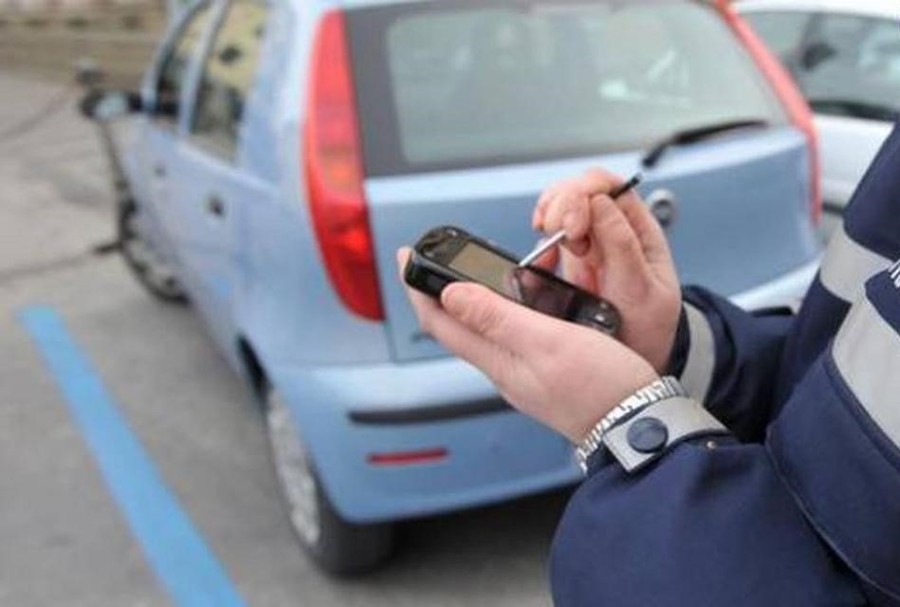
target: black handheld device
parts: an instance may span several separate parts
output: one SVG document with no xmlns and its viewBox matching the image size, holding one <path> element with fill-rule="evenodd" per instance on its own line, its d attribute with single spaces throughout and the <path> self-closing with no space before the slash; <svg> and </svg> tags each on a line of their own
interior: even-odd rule
<svg viewBox="0 0 900 607">
<path fill-rule="evenodd" d="M 621 316 L 612 304 L 559 278 L 551 273 L 532 266 L 519 267 L 516 258 L 509 253 L 456 227 L 444 226 L 430 230 L 416 243 L 405 268 L 404 279 L 409 286 L 437 298 L 448 284 L 459 281 L 477 282 L 516 302 L 544 314 L 599 330 L 609 335 L 616 335 L 621 323 Z"/>
</svg>

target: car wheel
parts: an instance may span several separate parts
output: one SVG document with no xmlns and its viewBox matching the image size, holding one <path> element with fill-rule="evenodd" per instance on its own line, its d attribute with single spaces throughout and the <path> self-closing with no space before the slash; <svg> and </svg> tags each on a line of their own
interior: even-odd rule
<svg viewBox="0 0 900 607">
<path fill-rule="evenodd" d="M 163 301 L 175 303 L 185 303 L 188 299 L 171 266 L 160 254 L 146 236 L 142 227 L 139 206 L 130 198 L 121 202 L 118 206 L 118 240 L 123 257 L 127 265 L 139 282 L 150 294 Z"/>
<path fill-rule="evenodd" d="M 359 525 L 344 520 L 336 510 L 322 487 L 306 448 L 301 439 L 289 409 L 277 390 L 270 388 L 265 392 L 265 410 L 268 434 L 275 468 L 289 512 L 292 527 L 305 550 L 324 571 L 336 575 L 360 574 L 375 569 L 389 557 L 393 549 L 394 529 L 390 524 Z"/>
</svg>

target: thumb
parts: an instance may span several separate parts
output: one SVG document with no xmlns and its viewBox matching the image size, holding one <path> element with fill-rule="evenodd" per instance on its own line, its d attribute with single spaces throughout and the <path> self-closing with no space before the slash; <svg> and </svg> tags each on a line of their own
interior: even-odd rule
<svg viewBox="0 0 900 607">
<path fill-rule="evenodd" d="M 444 289 L 441 298 L 442 305 L 447 313 L 468 329 L 499 346 L 514 353 L 522 354 L 546 346 L 548 338 L 552 338 L 553 331 L 561 321 L 533 311 L 504 297 L 481 285 L 474 283 L 459 282 L 450 285 Z"/>
</svg>

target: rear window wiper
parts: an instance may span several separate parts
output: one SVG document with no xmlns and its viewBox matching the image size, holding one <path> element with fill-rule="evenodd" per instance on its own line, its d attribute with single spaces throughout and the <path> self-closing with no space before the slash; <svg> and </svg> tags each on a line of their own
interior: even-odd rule
<svg viewBox="0 0 900 607">
<path fill-rule="evenodd" d="M 761 119 L 748 119 L 744 120 L 735 120 L 697 127 L 678 131 L 652 146 L 642 159 L 643 168 L 651 168 L 657 164 L 662 156 L 670 147 L 691 144 L 728 131 L 749 128 L 759 128 L 768 126 L 768 122 Z"/>
</svg>

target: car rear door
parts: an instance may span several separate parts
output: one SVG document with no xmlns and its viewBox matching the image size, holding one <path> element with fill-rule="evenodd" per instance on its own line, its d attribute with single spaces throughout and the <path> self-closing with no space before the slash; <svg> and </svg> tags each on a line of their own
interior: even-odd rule
<svg viewBox="0 0 900 607">
<path fill-rule="evenodd" d="M 347 19 L 365 151 L 366 195 L 388 331 L 397 361 L 444 354 L 420 329 L 396 276 L 394 253 L 434 225 L 456 224 L 521 256 L 539 238 L 530 228 L 531 211 L 543 187 L 599 165 L 627 176 L 641 168 L 642 152 L 679 129 L 738 119 L 765 120 L 767 128 L 735 132 L 710 141 L 668 151 L 659 165 L 647 172 L 642 191 L 646 196 L 665 188 L 677 202 L 678 218 L 668 232 L 684 280 L 708 285 L 731 295 L 774 279 L 815 258 L 817 248 L 810 220 L 811 176 L 806 137 L 789 123 L 772 90 L 716 11 L 706 3 L 665 1 L 641 3 L 513 1 L 406 3 L 349 11 Z"/>
<path fill-rule="evenodd" d="M 238 240 L 242 218 L 272 192 L 265 182 L 243 167 L 241 147 L 244 110 L 252 94 L 264 38 L 268 9 L 264 0 L 232 0 L 225 9 L 205 55 L 188 120 L 187 133 L 174 151 L 172 174 L 173 199 L 171 206 L 172 227 L 185 273 L 191 276 L 192 296 L 196 304 L 201 306 L 217 337 L 229 352 L 234 348 L 234 321 L 233 312 Z"/>
<path fill-rule="evenodd" d="M 149 200 L 142 200 L 149 212 L 146 217 L 154 234 L 163 241 L 162 249 L 179 268 L 179 275 L 186 288 L 190 290 L 189 278 L 181 270 L 181 257 L 175 236 L 178 224 L 172 213 L 174 198 L 172 174 L 177 167 L 177 151 L 183 134 L 186 115 L 185 111 L 198 57 L 215 16 L 215 9 L 212 2 L 201 2 L 194 5 L 182 18 L 162 47 L 156 69 L 150 75 L 149 110 L 142 122 L 141 134 L 144 140 L 142 148 L 144 152 L 142 169 L 145 175 Z"/>
</svg>

